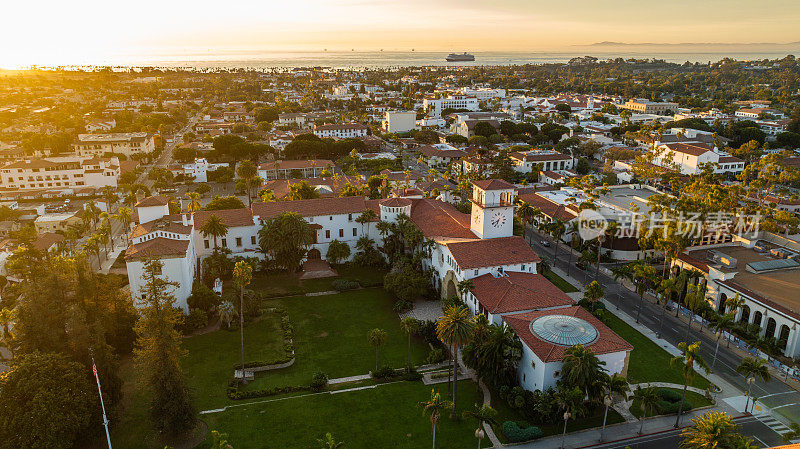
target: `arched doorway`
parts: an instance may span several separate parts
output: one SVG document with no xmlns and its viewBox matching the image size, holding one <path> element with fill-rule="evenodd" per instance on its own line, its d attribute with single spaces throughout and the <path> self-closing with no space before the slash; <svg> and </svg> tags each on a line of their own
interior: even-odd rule
<svg viewBox="0 0 800 449">
<path fill-rule="evenodd" d="M 745 305 L 744 304 L 741 308 L 741 313 L 740 320 L 738 321 L 746 323 L 749 322 L 750 314 L 750 310 L 749 306 Z"/>
<path fill-rule="evenodd" d="M 720 298 L 718 310 L 718 313 L 721 315 L 725 313 L 725 308 L 727 299 L 727 295 L 725 293 L 721 293 Z"/>
<path fill-rule="evenodd" d="M 780 327 L 780 331 L 778 339 L 778 344 L 780 348 L 785 349 L 787 345 L 790 331 L 789 327 L 787 325 L 783 325 Z"/>
<path fill-rule="evenodd" d="M 766 327 L 765 338 L 769 339 L 774 337 L 776 328 L 776 323 L 775 319 L 770 317 L 771 318 L 768 318 Z"/>
<path fill-rule="evenodd" d="M 754 314 L 753 324 L 760 327 L 761 325 L 762 314 L 760 311 L 756 311 Z"/>
<path fill-rule="evenodd" d="M 307 259 L 310 260 L 316 260 L 321 259 L 321 254 L 319 250 L 315 248 L 312 249 L 307 252 Z"/>
<path fill-rule="evenodd" d="M 442 298 L 448 298 L 458 295 L 458 291 L 457 287 L 458 281 L 453 271 L 452 270 L 447 272 L 442 282 L 441 289 L 441 294 Z"/>
</svg>

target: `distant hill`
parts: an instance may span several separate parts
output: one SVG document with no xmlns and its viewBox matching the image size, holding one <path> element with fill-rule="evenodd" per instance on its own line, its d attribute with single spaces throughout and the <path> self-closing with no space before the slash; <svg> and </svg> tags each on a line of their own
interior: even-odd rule
<svg viewBox="0 0 800 449">
<path fill-rule="evenodd" d="M 800 48 L 800 41 L 784 43 L 767 42 L 751 43 L 698 42 L 670 43 L 654 43 L 650 42 L 634 43 L 606 41 L 583 45 L 576 45 L 580 47 L 591 47 L 595 48 L 600 47 L 629 47 L 668 48 L 674 49 L 681 48 L 696 48 L 700 47 L 705 48 L 748 49 L 759 48 L 757 49 L 774 48 L 777 50 L 781 50 L 789 48 Z"/>
</svg>

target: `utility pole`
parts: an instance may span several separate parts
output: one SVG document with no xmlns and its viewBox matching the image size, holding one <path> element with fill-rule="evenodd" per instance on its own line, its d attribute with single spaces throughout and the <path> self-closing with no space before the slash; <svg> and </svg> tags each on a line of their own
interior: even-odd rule
<svg viewBox="0 0 800 449">
<path fill-rule="evenodd" d="M 109 430 L 108 425 L 109 422 L 106 416 L 106 413 L 102 396 L 102 392 L 100 383 L 98 373 L 93 357 L 92 358 L 92 370 L 97 382 L 98 390 L 100 398 L 101 405 L 103 418 L 103 424 L 105 428 L 107 439 L 108 448 L 112 449 Z"/>
</svg>

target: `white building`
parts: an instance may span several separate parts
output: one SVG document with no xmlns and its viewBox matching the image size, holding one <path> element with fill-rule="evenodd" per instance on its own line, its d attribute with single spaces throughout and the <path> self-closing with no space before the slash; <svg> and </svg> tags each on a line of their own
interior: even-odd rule
<svg viewBox="0 0 800 449">
<path fill-rule="evenodd" d="M 0 187 L 10 189 L 29 190 L 61 188 L 92 187 L 98 188 L 108 186 L 116 187 L 121 171 L 119 159 L 115 157 L 83 159 L 72 157 L 68 158 L 57 158 L 26 160 L 22 160 L 4 165 L 0 170 Z"/>
<path fill-rule="evenodd" d="M 463 150 L 454 147 L 448 144 L 438 143 L 440 144 L 422 145 L 416 148 L 416 151 L 422 155 L 427 165 L 432 166 L 446 165 L 452 162 L 467 156 L 467 152 Z"/>
<path fill-rule="evenodd" d="M 652 163 L 667 168 L 676 168 L 684 175 L 695 175 L 701 173 L 704 167 L 713 164 L 715 173 L 738 173 L 744 170 L 744 161 L 703 143 L 697 142 L 679 142 L 663 144 L 656 143 L 654 150 L 658 152 Z"/>
<path fill-rule="evenodd" d="M 155 150 L 154 135 L 143 132 L 137 132 L 135 133 L 86 134 L 79 134 L 77 142 L 73 144 L 74 151 L 79 156 L 86 156 L 91 157 L 98 156 L 102 156 L 108 153 L 112 154 L 122 154 L 128 157 L 135 155 L 147 154 L 151 153 Z"/>
<path fill-rule="evenodd" d="M 417 125 L 416 120 L 416 111 L 386 111 L 384 120 L 382 124 L 384 130 L 388 133 L 401 133 L 410 131 L 416 129 Z"/>
<path fill-rule="evenodd" d="M 427 98 L 423 99 L 423 107 L 429 116 L 436 118 L 441 117 L 441 114 L 444 109 L 466 109 L 471 111 L 475 111 L 479 110 L 479 102 L 477 98 L 464 95 L 451 95 L 446 98 L 441 98 L 437 99 L 431 98 Z"/>
<path fill-rule="evenodd" d="M 320 177 L 324 171 L 335 172 L 335 167 L 332 160 L 279 160 L 271 162 L 262 163 L 259 167 L 258 172 L 258 176 L 265 180 L 300 178 L 313 178 Z"/>
<path fill-rule="evenodd" d="M 574 167 L 574 160 L 571 156 L 560 153 L 554 150 L 529 150 L 510 153 L 509 157 L 515 166 L 515 170 L 522 173 L 530 173 L 535 167 L 540 166 L 542 171 L 549 171 L 572 170 Z"/>
<path fill-rule="evenodd" d="M 204 158 L 195 158 L 194 162 L 183 166 L 184 175 L 193 177 L 195 182 L 207 182 L 207 174 L 209 171 L 213 171 L 221 167 L 226 167 L 230 165 L 227 163 L 210 163 Z"/>
<path fill-rule="evenodd" d="M 85 130 L 90 133 L 95 132 L 109 132 L 116 127 L 116 122 L 113 118 L 111 119 L 96 119 L 88 121 L 85 126 Z"/>
<path fill-rule="evenodd" d="M 167 197 L 161 196 L 152 196 L 143 199 L 136 204 L 135 207 L 138 223 L 143 224 L 159 219 L 169 214 L 169 201 Z"/>
<path fill-rule="evenodd" d="M 355 123 L 348 124 L 328 124 L 315 126 L 313 131 L 315 135 L 321 138 L 326 138 L 326 137 L 339 139 L 363 137 L 367 135 L 369 128 L 363 124 Z"/>
<path fill-rule="evenodd" d="M 483 101 L 489 100 L 495 98 L 502 98 L 506 96 L 506 90 L 501 88 L 497 88 L 481 87 L 477 88 L 467 87 L 462 87 L 459 91 L 460 94 L 477 98 L 478 100 Z"/>
</svg>

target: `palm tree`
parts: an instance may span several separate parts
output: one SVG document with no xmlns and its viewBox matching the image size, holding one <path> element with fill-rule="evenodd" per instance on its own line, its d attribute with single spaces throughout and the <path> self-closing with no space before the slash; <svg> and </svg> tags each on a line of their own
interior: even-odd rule
<svg viewBox="0 0 800 449">
<path fill-rule="evenodd" d="M 532 225 L 534 217 L 534 209 L 528 202 L 522 201 L 521 202 L 517 210 L 517 213 L 524 226 L 527 235 L 527 226 L 528 224 Z M 530 239 L 527 239 L 529 244 L 530 244 Z"/>
<path fill-rule="evenodd" d="M 376 212 L 372 209 L 365 209 L 356 219 L 355 221 L 361 224 L 362 228 L 362 234 L 366 235 L 368 234 L 364 229 L 364 225 L 369 223 L 379 217 Z"/>
<path fill-rule="evenodd" d="M 391 229 L 391 224 L 388 222 L 384 221 L 380 221 L 376 224 L 376 228 L 379 232 L 382 237 L 386 236 L 390 233 Z"/>
<path fill-rule="evenodd" d="M 450 307 L 444 311 L 444 315 L 440 317 L 436 324 L 437 335 L 440 340 L 451 348 L 453 367 L 453 414 L 456 414 L 458 364 L 457 352 L 461 347 L 469 342 L 472 336 L 474 328 L 474 321 L 470 317 L 470 310 L 465 306 L 458 305 Z"/>
<path fill-rule="evenodd" d="M 189 201 L 187 205 L 187 211 L 191 214 L 201 209 L 202 205 L 200 200 L 201 196 L 198 192 L 186 192 L 185 195 Z"/>
<path fill-rule="evenodd" d="M 258 169 L 256 165 L 251 160 L 245 160 L 238 164 L 236 171 L 237 176 L 245 183 L 245 187 L 248 200 L 248 207 L 252 207 L 252 188 L 254 184 L 259 182 Z"/>
<path fill-rule="evenodd" d="M 595 280 L 587 285 L 584 294 L 584 299 L 588 302 L 591 312 L 595 310 L 596 303 L 602 298 L 605 292 L 602 286 Z"/>
<path fill-rule="evenodd" d="M 323 439 L 317 439 L 317 441 L 320 445 L 319 447 L 322 449 L 336 449 L 344 447 L 344 442 L 337 442 L 334 438 L 330 432 L 328 432 Z"/>
<path fill-rule="evenodd" d="M 419 326 L 419 321 L 409 315 L 401 320 L 401 327 L 407 335 L 408 339 L 407 366 L 407 368 L 410 372 L 411 368 L 411 363 L 410 359 L 411 353 L 411 338 L 412 334 L 418 330 Z"/>
<path fill-rule="evenodd" d="M 124 234 L 127 247 L 129 243 L 128 238 L 130 230 L 130 224 L 132 220 L 132 210 L 127 207 L 120 207 L 117 211 L 117 218 L 120 222 L 124 230 Z"/>
<path fill-rule="evenodd" d="M 663 279 L 657 291 L 662 294 L 660 295 L 662 304 L 660 322 L 659 328 L 657 334 L 657 338 L 660 338 L 663 329 L 664 317 L 668 303 L 671 299 L 673 294 L 677 294 L 678 290 L 678 281 L 674 277 L 669 279 Z"/>
<path fill-rule="evenodd" d="M 471 292 L 474 288 L 474 285 L 472 281 L 468 279 L 464 279 L 466 280 L 458 281 L 457 288 L 462 301 L 466 302 L 466 296 L 467 292 Z"/>
<path fill-rule="evenodd" d="M 645 420 L 649 411 L 653 412 L 661 398 L 655 387 L 649 386 L 642 389 L 639 385 L 634 392 L 634 397 L 639 403 L 643 414 L 642 415 L 639 433 L 641 435 L 643 432 L 643 428 Z"/>
<path fill-rule="evenodd" d="M 561 449 L 564 449 L 565 435 L 568 421 L 571 417 L 576 416 L 582 413 L 584 394 L 585 393 L 576 387 L 572 389 L 567 388 L 564 386 L 560 386 L 554 395 L 554 400 L 559 412 L 564 412 L 563 416 L 564 420 L 564 429 L 562 435 Z"/>
<path fill-rule="evenodd" d="M 559 243 L 562 236 L 566 232 L 565 223 L 561 218 L 556 218 L 553 222 L 549 223 L 548 227 L 550 231 L 553 236 L 555 245 L 554 246 L 553 263 L 553 267 L 556 268 L 557 256 L 559 247 Z"/>
<path fill-rule="evenodd" d="M 116 193 L 116 189 L 110 186 L 106 186 L 102 188 L 102 195 L 106 203 L 106 209 L 109 213 L 111 212 L 113 203 L 117 201 L 118 197 Z"/>
<path fill-rule="evenodd" d="M 563 360 L 561 372 L 561 379 L 569 388 L 576 387 L 583 392 L 585 396 L 589 396 L 590 390 L 593 386 L 597 384 L 605 370 L 604 366 L 606 362 L 600 361 L 591 349 L 580 344 L 569 347 L 565 350 Z"/>
<path fill-rule="evenodd" d="M 765 361 L 762 359 L 748 357 L 743 359 L 739 366 L 735 370 L 746 377 L 748 385 L 747 398 L 745 412 L 747 411 L 751 395 L 751 389 L 757 378 L 761 378 L 764 382 L 768 382 L 772 378 Z"/>
<path fill-rule="evenodd" d="M 691 324 L 693 320 L 695 311 L 705 302 L 706 286 L 705 282 L 701 282 L 698 284 L 688 286 L 689 293 L 686 294 L 685 300 L 686 306 L 692 314 L 689 318 L 687 325 L 686 334 L 687 338 L 691 330 Z"/>
<path fill-rule="evenodd" d="M 713 371 L 716 362 L 719 343 L 724 331 L 728 330 L 733 326 L 734 322 L 734 317 L 733 313 L 727 313 L 717 317 L 717 319 L 713 326 L 713 329 L 716 334 L 716 342 L 713 360 L 712 363 L 711 368 Z"/>
<path fill-rule="evenodd" d="M 636 281 L 636 290 L 640 297 L 640 303 L 637 312 L 636 323 L 639 323 L 640 314 L 644 302 L 643 297 L 644 293 L 648 288 L 653 279 L 655 278 L 656 274 L 654 267 L 648 263 L 643 261 L 640 261 L 634 264 L 634 277 Z"/>
<path fill-rule="evenodd" d="M 87 253 L 95 255 L 98 262 L 98 271 L 100 268 L 100 244 L 97 235 L 93 235 L 89 237 L 83 245 L 83 248 Z"/>
<path fill-rule="evenodd" d="M 690 344 L 683 342 L 679 343 L 678 348 L 682 351 L 681 355 L 672 358 L 670 361 L 670 366 L 680 366 L 683 372 L 683 387 L 681 401 L 675 423 L 674 427 L 679 428 L 680 420 L 683 410 L 683 404 L 685 400 L 686 391 L 689 384 L 697 373 L 695 369 L 695 364 L 701 368 L 707 375 L 710 371 L 707 364 L 700 354 L 700 341 Z"/>
<path fill-rule="evenodd" d="M 482 405 L 482 407 L 475 403 L 473 411 L 466 411 L 461 415 L 465 418 L 475 418 L 478 422 L 478 427 L 476 431 L 476 435 L 478 438 L 478 449 L 480 449 L 481 444 L 481 440 L 483 437 L 483 431 L 484 423 L 496 424 L 495 417 L 499 413 L 489 405 Z"/>
<path fill-rule="evenodd" d="M 625 377 L 616 373 L 610 376 L 604 375 L 600 382 L 604 395 L 604 402 L 605 408 L 600 440 L 602 442 L 604 439 L 604 435 L 608 410 L 613 403 L 613 396 L 615 393 L 623 397 L 626 402 L 630 389 L 629 382 Z"/>
<path fill-rule="evenodd" d="M 218 248 L 217 243 L 217 238 L 227 235 L 228 228 L 216 214 L 211 214 L 206 221 L 199 229 L 204 238 L 208 238 L 209 236 L 213 237 L 214 245 L 214 249 L 216 252 Z"/>
<path fill-rule="evenodd" d="M 436 433 L 436 429 L 441 417 L 441 412 L 454 406 L 452 402 L 441 399 L 440 394 L 433 389 L 431 389 L 431 398 L 427 401 L 419 402 L 417 406 L 423 408 L 423 415 L 430 415 L 430 420 L 432 424 L 433 438 L 433 449 L 435 449 Z"/>
<path fill-rule="evenodd" d="M 375 347 L 376 363 L 376 373 L 379 368 L 379 348 L 386 343 L 387 335 L 386 331 L 378 328 L 374 328 L 368 332 L 368 341 L 371 346 Z"/>
<path fill-rule="evenodd" d="M 252 266 L 247 262 L 243 260 L 237 262 L 234 268 L 234 282 L 240 291 L 240 306 L 239 310 L 240 322 L 241 359 L 241 366 L 242 382 L 246 384 L 244 353 L 244 339 L 243 335 L 244 323 L 244 306 L 243 301 L 245 288 L 252 280 Z"/>
<path fill-rule="evenodd" d="M 680 449 L 711 449 L 722 448 L 753 449 L 757 448 L 750 439 L 744 437 L 738 431 L 738 427 L 726 413 L 715 411 L 710 411 L 702 416 L 692 420 L 694 425 L 683 430 L 681 433 L 682 440 L 680 444 Z"/>
</svg>

